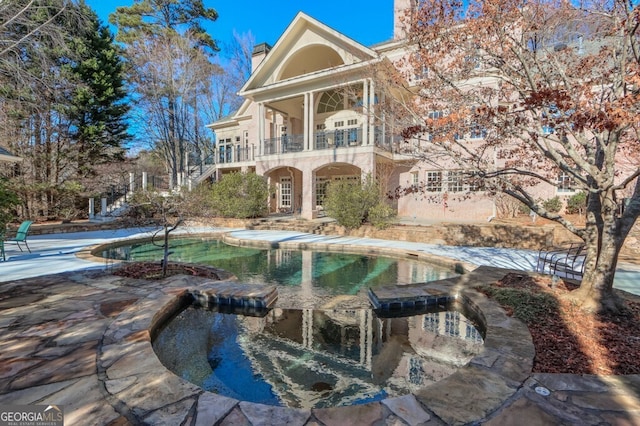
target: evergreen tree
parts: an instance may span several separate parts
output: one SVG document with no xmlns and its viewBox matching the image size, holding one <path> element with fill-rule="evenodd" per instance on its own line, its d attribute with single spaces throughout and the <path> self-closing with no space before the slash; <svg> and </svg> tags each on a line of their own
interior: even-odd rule
<svg viewBox="0 0 640 426">
<path fill-rule="evenodd" d="M 129 106 L 125 102 L 127 95 L 124 79 L 125 71 L 120 48 L 115 44 L 113 36 L 107 26 L 101 25 L 96 14 L 85 6 L 81 6 L 88 10 L 91 25 L 75 41 L 75 49 L 80 58 L 70 65 L 71 74 L 81 82 L 72 93 L 71 104 L 68 114 L 73 129 L 71 136 L 78 145 L 78 162 L 79 170 L 83 175 L 88 172 L 91 165 L 123 158 L 123 144 L 129 139 L 127 117 Z"/>
<path fill-rule="evenodd" d="M 205 21 L 216 21 L 218 14 L 214 9 L 204 7 L 202 0 L 135 0 L 131 7 L 119 7 L 110 17 L 110 22 L 118 27 L 117 40 L 125 44 L 127 57 L 131 64 L 130 81 L 136 92 L 137 107 L 144 116 L 140 126 L 156 148 L 163 156 L 171 175 L 172 186 L 178 186 L 187 173 L 187 153 L 192 150 L 198 151 L 198 96 L 202 96 L 203 90 L 218 69 L 210 63 L 211 56 L 219 50 L 216 42 L 200 24 Z"/>
</svg>

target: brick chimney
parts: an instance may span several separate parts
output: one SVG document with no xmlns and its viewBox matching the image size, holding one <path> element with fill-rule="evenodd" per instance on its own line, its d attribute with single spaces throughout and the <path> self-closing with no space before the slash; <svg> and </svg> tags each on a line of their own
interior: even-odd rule
<svg viewBox="0 0 640 426">
<path fill-rule="evenodd" d="M 267 43 L 261 43 L 256 45 L 255 44 L 252 54 L 252 72 L 256 70 L 256 69 L 267 55 L 272 47 Z"/>
</svg>

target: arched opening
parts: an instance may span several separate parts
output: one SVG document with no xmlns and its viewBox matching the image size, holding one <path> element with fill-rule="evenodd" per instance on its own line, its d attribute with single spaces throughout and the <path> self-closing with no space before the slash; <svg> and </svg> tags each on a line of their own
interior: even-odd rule
<svg viewBox="0 0 640 426">
<path fill-rule="evenodd" d="M 286 64 L 283 68 L 278 81 L 287 79 L 311 73 L 322 70 L 332 68 L 344 64 L 342 57 L 333 49 L 327 46 L 321 45 L 312 45 L 302 48 L 290 57 Z"/>
</svg>

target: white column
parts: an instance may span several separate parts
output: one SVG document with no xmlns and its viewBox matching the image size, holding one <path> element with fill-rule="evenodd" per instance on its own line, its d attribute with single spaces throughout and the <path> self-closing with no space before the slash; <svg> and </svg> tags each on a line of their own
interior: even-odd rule
<svg viewBox="0 0 640 426">
<path fill-rule="evenodd" d="M 89 219 L 93 219 L 95 216 L 95 199 L 93 198 L 89 198 Z"/>
<path fill-rule="evenodd" d="M 310 128 L 309 106 L 309 102 L 310 94 L 308 93 L 304 93 L 303 108 L 303 150 L 309 150 L 310 132 L 309 128 Z"/>
<path fill-rule="evenodd" d="M 315 127 L 314 116 L 315 112 L 314 105 L 315 104 L 314 97 L 314 93 L 310 92 L 308 97 L 309 131 L 309 149 L 314 151 L 315 147 Z"/>
<path fill-rule="evenodd" d="M 369 100 L 370 102 L 369 95 L 369 89 L 368 80 L 364 80 L 363 85 L 363 112 L 362 135 L 362 145 L 368 144 L 369 136 L 368 134 L 369 130 Z"/>
<path fill-rule="evenodd" d="M 108 198 L 105 197 L 101 198 L 101 207 L 100 216 L 104 217 L 107 213 L 107 199 Z"/>
<path fill-rule="evenodd" d="M 306 219 L 313 219 L 315 211 L 315 184 L 314 186 L 315 174 L 310 170 L 303 170 L 302 187 L 302 195 L 303 193 L 301 216 Z"/>
<path fill-rule="evenodd" d="M 258 103 L 258 121 L 259 119 L 258 128 L 258 135 L 259 151 L 258 155 L 263 155 L 264 153 L 265 126 L 265 108 L 263 103 Z"/>
<path fill-rule="evenodd" d="M 135 188 L 134 186 L 135 184 L 135 174 L 132 172 L 130 172 L 129 175 L 129 190 L 130 192 L 134 192 Z"/>
<path fill-rule="evenodd" d="M 369 103 L 369 129 L 368 133 L 369 135 L 369 139 L 367 139 L 367 144 L 371 144 L 373 143 L 375 128 L 375 83 L 372 78 L 369 81 L 370 86 L 369 95 L 370 98 Z"/>
<path fill-rule="evenodd" d="M 148 178 L 148 172 L 142 172 L 142 190 L 145 191 L 147 190 Z"/>
</svg>

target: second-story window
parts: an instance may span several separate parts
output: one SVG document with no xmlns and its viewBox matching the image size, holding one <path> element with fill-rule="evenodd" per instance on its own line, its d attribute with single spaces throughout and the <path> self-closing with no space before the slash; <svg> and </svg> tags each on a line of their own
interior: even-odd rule
<svg viewBox="0 0 640 426">
<path fill-rule="evenodd" d="M 339 111 L 344 109 L 344 98 L 342 94 L 336 91 L 332 90 L 323 93 L 319 101 L 317 111 L 319 113 L 323 113 Z"/>
</svg>

